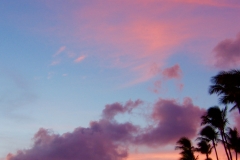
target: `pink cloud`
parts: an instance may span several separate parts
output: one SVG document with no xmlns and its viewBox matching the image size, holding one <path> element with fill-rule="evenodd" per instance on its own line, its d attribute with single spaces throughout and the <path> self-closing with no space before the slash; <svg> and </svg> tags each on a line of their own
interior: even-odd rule
<svg viewBox="0 0 240 160">
<path fill-rule="evenodd" d="M 55 57 L 62 53 L 66 48 L 66 46 L 61 46 L 63 47 L 60 47 L 58 51 L 52 56 Z"/>
<path fill-rule="evenodd" d="M 50 14 L 44 22 L 51 22 L 53 18 L 57 23 L 63 25 L 55 26 L 50 24 L 47 28 L 36 26 L 36 30 L 40 30 L 48 36 L 56 37 L 66 43 L 77 44 L 77 50 L 91 48 L 88 54 L 97 59 L 98 63 L 104 64 L 103 67 L 115 67 L 125 70 L 130 75 L 126 81 L 131 85 L 147 81 L 156 76 L 149 73 L 154 62 L 161 68 L 166 65 L 168 59 L 176 54 L 186 53 L 192 56 L 200 56 L 204 64 L 204 58 L 209 59 L 209 53 L 214 43 L 227 35 L 239 32 L 239 26 L 240 22 L 233 18 L 240 14 L 236 7 L 239 7 L 239 0 L 233 0 L 229 1 L 225 0 L 177 0 L 159 1 L 155 0 L 147 1 L 142 0 L 136 1 L 132 1 L 122 0 L 121 2 L 107 0 L 105 5 L 99 1 L 92 1 L 87 3 L 77 2 L 60 2 L 58 8 L 54 2 L 45 2 L 47 9 L 52 10 L 60 14 Z M 65 10 L 58 11 L 62 6 Z"/>
<path fill-rule="evenodd" d="M 217 68 L 224 69 L 226 69 L 238 67 L 240 66 L 240 32 L 236 37 L 236 39 L 226 39 L 217 44 L 217 46 L 213 49 L 215 61 L 214 64 Z"/>
<path fill-rule="evenodd" d="M 106 43 L 109 47 L 119 49 L 118 54 L 107 55 L 113 57 L 128 56 L 128 60 L 117 65 L 138 67 L 140 65 L 137 61 L 143 61 L 146 67 L 150 67 L 148 65 L 149 60 L 157 63 L 161 66 L 164 65 L 164 61 L 173 54 L 173 50 L 180 45 L 184 43 L 188 39 L 200 35 L 206 34 L 205 30 L 208 26 L 199 25 L 203 21 L 202 17 L 196 17 L 198 22 L 197 24 L 187 12 L 190 10 L 185 9 L 190 6 L 183 7 L 181 11 L 181 14 L 186 16 L 180 20 L 179 20 L 174 11 L 179 10 L 180 2 L 170 1 L 163 3 L 159 1 L 138 1 L 137 7 L 135 2 L 123 1 L 121 3 L 109 1 L 108 6 L 112 6 L 110 8 L 97 3 L 89 8 L 87 7 L 77 13 L 77 20 L 81 26 L 79 29 L 88 30 L 86 33 L 92 32 L 86 36 L 96 42 L 105 45 Z M 159 15 L 164 15 L 167 14 L 169 19 L 161 19 Z M 82 25 L 81 21 L 86 20 L 85 18 L 89 18 L 88 23 Z M 124 8 L 125 12 L 120 14 L 121 8 Z M 198 33 L 195 32 L 196 28 L 200 28 Z M 76 34 L 83 35 L 81 30 Z M 148 71 L 149 68 L 145 68 L 144 72 Z M 88 15 L 88 17 L 82 17 L 81 15 Z M 197 9 L 198 6 L 191 6 Z M 208 3 L 211 1 L 205 1 L 204 3 Z M 115 20 L 117 17 L 119 21 Z M 210 19 L 204 19 L 211 21 Z"/>
<path fill-rule="evenodd" d="M 198 5 L 205 5 L 217 7 L 225 7 L 236 8 L 240 8 L 240 4 L 238 0 L 234 0 L 230 1 L 226 0 L 203 0 L 199 1 L 193 0 L 175 0 L 175 1 L 187 3 L 190 3 Z"/>
<path fill-rule="evenodd" d="M 181 89 L 185 86 L 180 82 L 180 80 L 182 76 L 182 71 L 179 65 L 180 64 L 175 64 L 174 66 L 167 68 L 165 68 L 165 69 L 161 71 L 160 68 L 159 68 L 155 66 L 155 67 L 152 72 L 159 75 L 160 76 L 162 76 L 159 79 L 154 82 L 154 86 L 150 90 L 157 94 L 161 92 L 159 91 L 162 90 L 164 85 L 161 85 L 165 82 L 169 80 L 173 79 L 177 80 L 177 84 L 176 85 L 179 90 L 183 90 Z"/>
<path fill-rule="evenodd" d="M 78 63 L 85 59 L 86 57 L 82 55 L 83 56 L 80 56 L 73 61 L 77 63 Z"/>
<path fill-rule="evenodd" d="M 155 76 L 154 74 L 149 74 L 149 70 L 151 70 L 152 63 L 156 62 L 159 66 L 163 66 L 165 64 L 165 60 L 172 54 L 173 46 L 177 46 L 186 40 L 191 34 L 180 34 L 183 27 L 179 27 L 183 24 L 178 23 L 178 27 L 174 27 L 166 22 L 156 21 L 158 15 L 167 10 L 163 7 L 170 7 L 167 5 L 161 6 L 161 3 L 157 2 L 149 2 L 139 1 L 139 3 L 127 1 L 117 2 L 107 1 L 109 8 L 97 2 L 93 4 L 87 5 L 80 9 L 76 10 L 71 17 L 74 19 L 68 19 L 69 21 L 73 21 L 76 28 L 74 31 L 73 36 L 81 42 L 86 43 L 90 43 L 94 46 L 103 46 L 107 48 L 100 48 L 104 51 L 106 49 L 113 50 L 113 54 L 96 54 L 93 56 L 98 56 L 101 61 L 109 60 L 108 66 L 122 68 L 126 68 L 134 74 L 135 78 L 129 80 L 131 84 L 141 83 L 148 80 Z M 136 7 L 136 5 L 141 8 L 141 13 Z M 116 15 L 120 19 L 119 23 L 116 19 Z M 149 13 L 149 7 L 153 8 Z M 124 7 L 125 13 L 121 12 Z M 118 60 L 117 64 L 114 60 Z M 148 17 L 154 17 L 151 19 Z"/>
<path fill-rule="evenodd" d="M 152 91 L 157 94 L 157 92 L 158 94 L 160 89 L 161 89 L 162 82 L 159 80 L 158 80 L 154 82 L 154 89 L 153 87 Z"/>
<path fill-rule="evenodd" d="M 180 91 L 184 88 L 184 84 L 180 83 L 177 85 Z"/>
<path fill-rule="evenodd" d="M 198 106 L 193 105 L 192 100 L 189 98 L 185 98 L 183 104 L 179 104 L 174 100 L 169 100 L 159 99 L 159 101 L 154 105 L 154 109 L 152 114 L 152 118 L 156 121 L 157 125 L 154 127 L 148 128 L 145 133 L 136 137 L 136 143 L 141 144 L 146 144 L 152 146 L 164 145 L 169 144 L 175 144 L 179 137 L 185 136 L 191 138 L 192 138 L 196 135 L 197 131 L 197 127 L 195 126 L 200 126 L 200 117 L 204 114 L 204 110 L 199 108 Z"/>
<path fill-rule="evenodd" d="M 164 69 L 162 73 L 165 78 L 170 79 L 180 79 L 182 75 L 182 72 L 179 65 L 177 64 L 169 68 Z"/>
</svg>

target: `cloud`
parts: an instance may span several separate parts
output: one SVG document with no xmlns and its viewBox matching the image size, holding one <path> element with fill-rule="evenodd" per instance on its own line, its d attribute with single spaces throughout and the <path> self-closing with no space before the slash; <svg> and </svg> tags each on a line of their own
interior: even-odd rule
<svg viewBox="0 0 240 160">
<path fill-rule="evenodd" d="M 111 122 L 107 120 L 101 119 L 103 120 L 98 121 L 94 121 L 90 123 L 91 128 L 97 131 L 99 131 L 107 137 L 112 141 L 120 143 L 120 144 L 125 143 L 130 143 L 134 138 L 134 133 L 136 134 L 139 129 L 139 127 L 134 125 L 133 124 L 129 122 L 123 123 L 121 124 L 115 121 L 111 121 Z"/>
<path fill-rule="evenodd" d="M 72 59 L 70 60 L 74 59 L 73 61 L 76 63 L 78 63 L 85 59 L 87 57 L 83 55 L 81 56 L 79 56 L 73 52 L 70 51 L 66 49 L 66 46 L 61 46 L 63 47 L 60 47 L 58 51 L 53 55 L 53 59 L 51 63 L 51 66 L 57 65 L 61 63 L 63 63 L 61 62 L 67 59 Z"/>
<path fill-rule="evenodd" d="M 30 160 L 38 158 L 38 159 L 51 160 L 64 160 L 69 159 L 73 160 L 84 159 L 99 160 L 97 159 L 106 160 L 122 160 L 128 157 L 129 146 L 133 145 L 161 146 L 173 143 L 175 144 L 179 137 L 184 136 L 191 138 L 196 135 L 197 126 L 199 125 L 200 117 L 204 112 L 198 106 L 194 106 L 190 98 L 186 98 L 182 104 L 177 103 L 175 100 L 168 100 L 160 99 L 154 104 L 151 118 L 154 122 L 154 124 L 149 126 L 143 126 L 141 127 L 130 122 L 119 123 L 113 118 L 118 114 L 128 113 L 143 103 L 141 100 L 132 101 L 130 100 L 123 105 L 119 103 L 115 103 L 106 105 L 102 113 L 102 118 L 98 121 L 92 121 L 88 128 L 78 127 L 73 132 L 69 132 L 61 135 L 56 134 L 49 130 L 41 128 L 35 135 L 33 139 L 34 143 L 30 149 L 20 150 L 15 154 L 9 153 L 6 159 L 9 160 Z"/>
<path fill-rule="evenodd" d="M 158 80 L 154 82 L 154 88 L 151 90 L 155 93 L 159 93 L 160 88 L 161 90 L 162 82 L 159 80 Z"/>
<path fill-rule="evenodd" d="M 69 2 L 61 1 L 58 6 L 53 2 L 42 1 L 44 9 L 53 11 L 46 16 L 37 10 L 36 13 L 40 16 L 36 23 L 30 23 L 34 16 L 33 14 L 26 15 L 11 13 L 13 16 L 21 18 L 25 25 L 19 28 L 31 25 L 35 32 L 38 31 L 41 35 L 45 34 L 46 37 L 53 37 L 56 42 L 71 44 L 76 50 L 85 52 L 93 56 L 96 63 L 107 64 L 103 67 L 113 67 L 122 69 L 130 75 L 125 81 L 132 82 L 131 85 L 147 81 L 156 76 L 148 73 L 152 64 L 156 62 L 161 69 L 166 64 L 168 59 L 177 54 L 187 53 L 191 56 L 201 56 L 202 59 L 209 59 L 208 54 L 211 47 L 218 39 L 234 33 L 239 30 L 239 26 L 240 22 L 232 18 L 239 14 L 239 9 L 235 9 L 239 4 L 239 0 L 233 0 L 229 1 L 225 0 L 177 0 L 159 1 L 155 0 L 147 1 L 142 0 L 134 1 L 122 0 L 122 2 L 106 0 L 106 6 L 99 1 L 91 1 L 87 3 L 79 1 Z M 59 55 L 64 48 L 63 45 L 55 55 Z M 233 6 L 234 8 L 230 10 L 228 6 Z M 57 23 L 52 23 L 53 18 Z M 25 28 L 29 31 L 29 27 Z"/>
<path fill-rule="evenodd" d="M 36 159 L 43 160 L 64 160 L 68 159 L 75 160 L 84 159 L 95 160 L 99 159 L 106 160 L 119 160 L 127 156 L 127 152 L 121 149 L 116 145 L 105 135 L 98 131 L 96 131 L 90 128 L 77 128 L 71 133 L 67 133 L 60 135 L 52 133 L 45 129 L 41 129 L 35 134 L 34 139 L 34 144 L 31 149 L 18 151 L 17 155 L 10 154 L 7 156 L 7 160 L 31 160 Z"/>
<path fill-rule="evenodd" d="M 85 59 L 87 57 L 83 56 L 80 56 L 73 61 L 77 63 L 78 63 Z"/>
<path fill-rule="evenodd" d="M 134 102 L 130 100 L 124 105 L 123 105 L 117 102 L 110 105 L 106 105 L 104 110 L 103 111 L 103 118 L 108 119 L 113 119 L 115 115 L 120 114 L 118 113 L 123 113 L 128 112 L 129 114 L 132 110 L 133 109 L 143 103 L 143 101 L 139 100 L 137 100 Z"/>
<path fill-rule="evenodd" d="M 174 100 L 169 100 L 159 99 L 155 105 L 153 110 L 152 117 L 156 122 L 157 123 L 156 127 L 154 127 L 148 128 L 144 134 L 140 135 L 136 138 L 136 143 L 141 144 L 154 145 L 152 146 L 171 144 L 171 143 L 175 144 L 179 137 L 185 136 L 191 138 L 192 138 L 197 135 L 196 134 L 197 130 L 197 126 L 200 126 L 200 117 L 204 114 L 204 110 L 199 108 L 198 106 L 194 106 L 191 99 L 189 98 L 185 98 L 183 104 L 179 104 Z"/>
<path fill-rule="evenodd" d="M 238 67 L 240 66 L 240 32 L 236 37 L 235 39 L 226 39 L 217 44 L 217 46 L 213 49 L 215 61 L 214 63 L 215 67 L 222 69 L 226 69 Z"/>
<path fill-rule="evenodd" d="M 66 48 L 66 46 L 61 46 L 58 50 L 53 56 L 54 57 L 55 57 L 62 53 Z"/>
<path fill-rule="evenodd" d="M 173 79 L 177 80 L 177 88 L 181 91 L 184 85 L 180 82 L 180 80 L 182 76 L 182 71 L 179 65 L 180 64 L 175 64 L 174 66 L 166 68 L 162 70 L 160 70 L 160 68 L 155 65 L 151 71 L 152 74 L 156 74 L 160 76 L 160 78 L 154 82 L 154 86 L 150 90 L 157 94 L 161 92 L 159 91 L 163 89 L 162 87 L 164 83 L 165 82 L 169 80 Z"/>
<path fill-rule="evenodd" d="M 234 0 L 230 1 L 226 0 L 203 0 L 199 1 L 193 0 L 175 0 L 175 1 L 187 3 L 190 3 L 198 5 L 204 5 L 218 7 L 225 7 L 236 8 L 240 8 L 240 4 L 238 0 Z"/>
<path fill-rule="evenodd" d="M 127 157 L 128 154 L 126 145 L 123 144 L 126 143 L 131 142 L 137 132 L 140 128 L 128 122 L 124 123 L 119 123 L 112 119 L 117 113 L 130 112 L 134 108 L 141 104 L 143 102 L 139 100 L 134 102 L 130 100 L 123 106 L 118 103 L 107 105 L 103 111 L 103 118 L 98 121 L 92 121 L 89 128 L 84 128 L 80 127 L 76 129 L 71 133 L 66 133 L 62 135 L 55 134 L 47 130 L 42 128 L 35 134 L 34 139 L 34 144 L 31 149 L 23 150 L 19 150 L 16 155 L 10 153 L 7 157 L 7 160 L 31 160 L 36 158 L 47 160 L 64 160 L 68 159 L 75 160 L 84 159 L 99 160 L 97 159 L 106 160 L 120 160 Z"/>
<path fill-rule="evenodd" d="M 177 64 L 173 66 L 168 68 L 164 69 L 162 73 L 164 77 L 164 78 L 169 79 L 180 79 L 182 75 L 182 72 L 179 65 Z"/>
<path fill-rule="evenodd" d="M 218 21 L 215 14 L 208 15 L 203 14 L 201 17 L 198 13 L 199 8 L 204 4 L 215 7 L 218 2 L 210 3 L 212 2 L 207 0 L 197 3 L 189 0 L 181 1 L 173 1 L 138 1 L 137 3 L 133 1 L 122 1 L 121 3 L 117 2 L 108 1 L 108 7 L 97 2 L 93 4 L 90 3 L 77 11 L 75 13 L 72 17 L 75 22 L 74 24 L 78 26 L 76 31 L 74 31 L 74 36 L 80 41 L 88 42 L 95 46 L 101 46 L 101 52 L 93 55 L 96 56 L 110 66 L 118 68 L 124 68 L 131 76 L 128 80 L 129 85 L 145 82 L 156 76 L 156 74 L 149 73 L 154 62 L 161 68 L 165 65 L 168 58 L 176 54 L 176 50 L 183 46 L 190 41 L 204 37 L 204 38 L 215 35 L 220 35 L 222 31 L 219 27 L 223 27 L 223 25 L 218 25 L 223 22 Z M 212 8 L 206 11 L 212 14 Z M 217 25 L 213 30 L 208 29 L 216 25 Z M 124 9 L 125 13 L 121 13 L 122 9 Z M 181 3 L 186 3 L 186 5 L 182 5 Z M 194 45 L 195 49 L 197 44 L 193 44 Z M 164 18 L 166 14 L 168 18 Z M 87 15 L 85 17 L 81 15 Z"/>
<path fill-rule="evenodd" d="M 61 57 L 60 59 L 59 55 L 66 50 L 66 46 L 61 46 L 55 54 L 53 54 L 53 59 L 50 65 L 53 66 L 57 65 L 61 63 Z"/>
</svg>

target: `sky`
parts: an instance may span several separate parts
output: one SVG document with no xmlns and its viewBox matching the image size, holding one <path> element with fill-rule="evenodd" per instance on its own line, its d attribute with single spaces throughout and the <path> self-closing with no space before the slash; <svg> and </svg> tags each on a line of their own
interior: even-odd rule
<svg viewBox="0 0 240 160">
<path fill-rule="evenodd" d="M 183 136 L 189 137 L 194 144 L 200 128 L 200 118 L 209 106 L 220 105 L 217 95 L 208 95 L 208 89 L 211 84 L 211 77 L 223 70 L 238 69 L 240 65 L 240 0 L 234 0 L 89 0 L 24 0 L 18 1 L 0 0 L 0 7 L 0 115 L 0 160 L 30 160 L 34 159 L 57 160 L 101 159 L 106 160 L 174 160 L 180 158 L 179 151 L 175 150 L 176 142 Z M 240 130 L 239 116 L 236 110 L 228 114 L 232 126 L 237 126 Z"/>
</svg>

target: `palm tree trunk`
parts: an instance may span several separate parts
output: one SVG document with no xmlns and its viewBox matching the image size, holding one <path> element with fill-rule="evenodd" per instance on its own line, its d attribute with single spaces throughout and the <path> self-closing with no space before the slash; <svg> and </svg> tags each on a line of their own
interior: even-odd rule
<svg viewBox="0 0 240 160">
<path fill-rule="evenodd" d="M 237 160 L 237 151 L 235 151 L 236 156 L 236 160 Z"/>
<path fill-rule="evenodd" d="M 227 143 L 226 137 L 224 132 L 223 130 L 223 135 L 226 146 L 229 153 L 230 159 L 232 160 L 232 156 L 230 148 L 226 143 Z"/>
<path fill-rule="evenodd" d="M 207 160 L 209 160 L 208 157 L 208 153 L 206 153 L 206 156 Z"/>
<path fill-rule="evenodd" d="M 212 140 L 212 142 L 215 152 L 217 160 L 219 160 L 218 155 L 216 148 L 216 146 L 214 140 Z"/>
<path fill-rule="evenodd" d="M 222 139 L 222 140 L 224 147 L 228 160 L 231 160 L 229 156 L 229 154 L 226 146 L 226 142 L 224 138 L 224 135 L 222 131 L 220 131 Z"/>
</svg>

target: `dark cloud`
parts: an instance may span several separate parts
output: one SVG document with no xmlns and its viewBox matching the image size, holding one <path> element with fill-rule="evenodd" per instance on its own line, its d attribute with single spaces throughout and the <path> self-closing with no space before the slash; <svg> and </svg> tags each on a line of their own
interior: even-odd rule
<svg viewBox="0 0 240 160">
<path fill-rule="evenodd" d="M 107 137 L 112 141 L 118 142 L 121 143 L 131 142 L 132 141 L 134 137 L 133 135 L 136 134 L 139 129 L 140 128 L 136 126 L 129 122 L 123 123 L 122 124 L 115 122 L 117 121 L 112 121 L 110 122 L 106 120 L 99 120 L 101 121 L 96 122 L 98 121 L 91 122 L 91 129 L 93 129 L 95 131 L 99 131 Z"/>
<path fill-rule="evenodd" d="M 222 69 L 227 69 L 237 67 L 240 65 L 240 32 L 236 37 L 235 39 L 227 39 L 222 41 L 213 49 L 214 53 L 214 63 L 215 67 Z"/>
<path fill-rule="evenodd" d="M 174 100 L 167 100 L 161 99 L 155 104 L 154 109 L 152 114 L 152 118 L 156 121 L 157 124 L 156 127 L 152 127 L 147 129 L 144 134 L 140 135 L 136 138 L 136 142 L 140 144 L 155 145 L 165 145 L 171 143 L 176 143 L 176 142 L 179 138 L 180 137 L 185 136 L 190 138 L 195 137 L 198 126 L 200 126 L 200 118 L 202 114 L 203 116 L 204 111 L 197 106 L 194 106 L 190 98 L 186 98 L 183 103 L 184 104 L 179 104 Z"/>
<path fill-rule="evenodd" d="M 120 149 L 118 145 L 116 145 L 105 135 L 100 132 L 94 130 L 89 128 L 77 128 L 74 132 L 61 135 L 51 133 L 47 130 L 41 129 L 35 134 L 34 139 L 34 144 L 32 148 L 27 150 L 17 151 L 19 152 L 15 155 L 10 154 L 7 156 L 7 160 L 66 160 L 77 160 L 81 159 L 88 160 L 119 160 L 127 156 L 127 151 Z"/>
<path fill-rule="evenodd" d="M 132 109 L 138 106 L 143 103 L 141 100 L 138 100 L 134 102 L 130 100 L 124 105 L 121 105 L 123 104 L 117 102 L 109 105 L 109 104 L 105 106 L 105 109 L 103 111 L 103 117 L 107 119 L 112 119 L 115 115 L 120 113 L 131 112 Z"/>
<path fill-rule="evenodd" d="M 80 127 L 74 130 L 73 132 L 60 135 L 45 129 L 40 129 L 35 135 L 33 139 L 34 143 L 30 149 L 20 150 L 15 154 L 9 154 L 6 159 L 11 160 L 64 160 L 68 159 L 73 160 L 85 159 L 94 160 L 122 160 L 126 158 L 128 154 L 128 146 L 132 144 L 136 145 L 137 144 L 153 146 L 161 145 L 165 145 L 169 143 L 175 143 L 179 137 L 184 136 L 191 138 L 196 134 L 197 126 L 199 126 L 200 116 L 204 113 L 198 106 L 194 106 L 190 98 L 186 98 L 182 104 L 178 104 L 175 100 L 168 100 L 160 99 L 153 107 L 151 118 L 155 123 L 155 125 L 142 127 L 135 125 L 130 122 L 120 123 L 113 118 L 118 114 L 129 113 L 135 108 L 143 103 L 141 100 L 131 101 L 126 102 L 124 105 L 117 103 L 106 105 L 102 113 L 103 117 L 98 121 L 92 121 L 87 129 Z"/>
<path fill-rule="evenodd" d="M 43 160 L 64 160 L 68 159 L 73 160 L 85 159 L 94 160 L 119 160 L 127 157 L 127 148 L 126 144 L 132 141 L 132 140 L 139 129 L 140 128 L 128 122 L 124 123 L 118 123 L 113 119 L 115 115 L 120 113 L 131 112 L 131 110 L 141 104 L 142 104 L 142 100 L 132 101 L 130 100 L 123 105 L 119 103 L 117 103 L 106 105 L 103 111 L 103 118 L 98 121 L 91 122 L 89 128 L 82 128 L 80 127 L 76 129 L 71 133 L 67 133 L 62 135 L 54 134 L 45 129 L 41 129 L 35 134 L 34 139 L 34 144 L 32 148 L 27 150 L 20 150 L 16 155 L 10 154 L 7 156 L 7 160 Z"/>
</svg>

